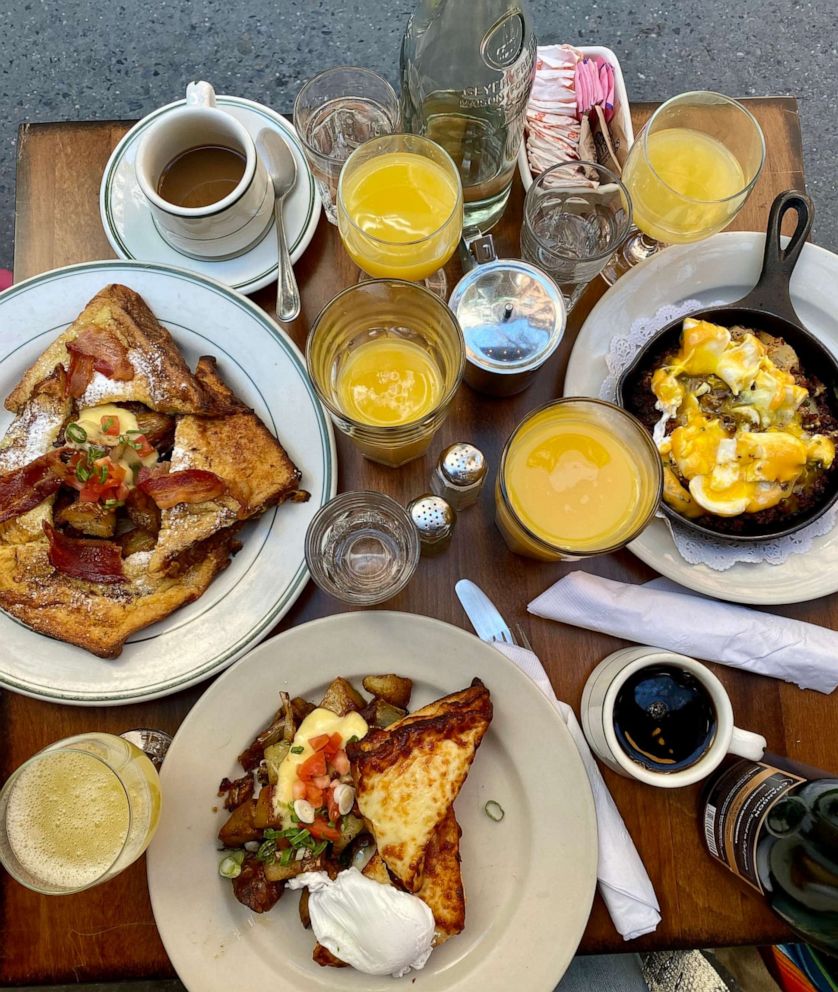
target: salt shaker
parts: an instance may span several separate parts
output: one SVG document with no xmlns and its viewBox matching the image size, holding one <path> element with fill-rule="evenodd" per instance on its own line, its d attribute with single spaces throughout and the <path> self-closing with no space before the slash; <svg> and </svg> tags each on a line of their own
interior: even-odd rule
<svg viewBox="0 0 838 992">
<path fill-rule="evenodd" d="M 433 556 L 445 550 L 450 543 L 456 521 L 456 512 L 446 499 L 432 493 L 426 493 L 407 504 L 407 511 L 417 530 L 419 537 L 421 554 L 425 556 Z"/>
<path fill-rule="evenodd" d="M 457 442 L 444 449 L 439 458 L 431 479 L 431 489 L 434 494 L 444 498 L 457 513 L 478 501 L 487 472 L 486 460 L 482 452 L 469 442 Z"/>
</svg>

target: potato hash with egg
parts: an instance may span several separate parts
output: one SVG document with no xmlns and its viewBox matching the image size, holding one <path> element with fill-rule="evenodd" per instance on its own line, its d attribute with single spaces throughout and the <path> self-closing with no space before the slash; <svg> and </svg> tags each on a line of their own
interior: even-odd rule
<svg viewBox="0 0 838 992">
<path fill-rule="evenodd" d="M 783 338 L 737 326 L 730 329 L 702 320 L 684 319 L 679 350 L 667 353 L 638 379 L 627 403 L 653 434 L 664 464 L 664 502 L 681 515 L 730 536 L 758 534 L 781 520 L 786 524 L 815 507 L 827 487 L 830 473 L 834 471 L 838 423 L 829 405 L 826 387 L 813 375 L 801 369 L 797 353 Z"/>
<path fill-rule="evenodd" d="M 223 847 L 218 873 L 231 880 L 235 897 L 257 914 L 270 910 L 286 890 L 303 887 L 298 910 L 302 924 L 313 929 L 317 941 L 312 958 L 320 965 L 340 966 L 349 963 L 372 974 L 400 974 L 423 965 L 431 949 L 464 929 L 465 905 L 459 858 L 460 831 L 453 806 L 493 715 L 490 693 L 478 678 L 467 688 L 434 701 L 408 715 L 412 680 L 390 674 L 365 676 L 362 687 L 373 696 L 368 700 L 342 676 L 331 681 L 319 705 L 280 692 L 280 707 L 273 720 L 237 758 L 245 773 L 234 781 L 223 779 L 219 791 L 230 814 L 217 835 Z M 387 927 L 407 911 L 403 902 L 427 920 L 424 945 L 401 961 Z M 346 908 L 341 902 L 343 889 L 351 890 Z"/>
</svg>

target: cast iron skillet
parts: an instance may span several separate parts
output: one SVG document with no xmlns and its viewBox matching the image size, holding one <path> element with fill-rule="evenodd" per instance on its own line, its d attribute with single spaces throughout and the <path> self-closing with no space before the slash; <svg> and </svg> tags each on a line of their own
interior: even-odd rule
<svg viewBox="0 0 838 992">
<path fill-rule="evenodd" d="M 802 326 L 790 299 L 789 281 L 812 225 L 814 207 L 810 199 L 802 193 L 790 190 L 779 194 L 772 204 L 769 216 L 762 271 L 753 290 L 737 303 L 697 311 L 689 315 L 728 327 L 738 325 L 782 337 L 797 353 L 803 373 L 815 375 L 826 387 L 828 404 L 833 415 L 838 416 L 838 361 L 827 348 Z M 753 532 L 733 533 L 714 529 L 705 523 L 697 523 L 679 514 L 662 501 L 661 508 L 671 519 L 698 533 L 743 542 L 752 542 L 792 534 L 822 516 L 838 499 L 838 471 L 833 471 L 818 501 L 788 523 L 781 520 Z M 656 368 L 661 358 L 679 346 L 683 318 L 682 317 L 663 328 L 646 343 L 620 378 L 617 389 L 617 403 L 637 416 L 632 397 L 645 371 Z M 784 214 L 792 208 L 797 214 L 796 227 L 787 247 L 781 248 L 780 231 Z"/>
</svg>

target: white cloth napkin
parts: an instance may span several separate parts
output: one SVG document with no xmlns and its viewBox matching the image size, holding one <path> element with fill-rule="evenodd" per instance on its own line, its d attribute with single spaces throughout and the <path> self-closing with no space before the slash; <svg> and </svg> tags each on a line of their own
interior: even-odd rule
<svg viewBox="0 0 838 992">
<path fill-rule="evenodd" d="M 694 594 L 667 580 L 655 580 L 644 585 L 628 584 L 577 571 L 565 576 L 529 604 L 528 610 L 536 615 L 638 642 L 796 683 L 801 688 L 830 693 L 838 686 L 838 632 L 805 622 L 769 614 Z"/>
<path fill-rule="evenodd" d="M 599 889 L 616 929 L 627 941 L 655 930 L 661 918 L 658 902 L 651 881 L 589 748 L 581 728 L 571 707 L 557 699 L 540 661 L 531 650 L 503 643 L 493 645 L 530 677 L 556 708 L 567 726 L 578 750 L 590 782 L 596 810 L 598 833 L 598 863 L 597 874 Z"/>
</svg>

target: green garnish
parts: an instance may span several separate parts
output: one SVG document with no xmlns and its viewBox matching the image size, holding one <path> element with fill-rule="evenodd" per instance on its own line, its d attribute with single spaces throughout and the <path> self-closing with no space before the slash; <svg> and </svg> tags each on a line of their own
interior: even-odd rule
<svg viewBox="0 0 838 992">
<path fill-rule="evenodd" d="M 105 457 L 109 452 L 106 448 L 91 445 L 87 450 L 88 459 L 92 461 Z"/>
<path fill-rule="evenodd" d="M 96 467 L 99 478 L 101 483 L 103 484 L 107 481 L 108 477 L 108 469 L 107 465 L 102 465 L 97 467 Z"/>
<path fill-rule="evenodd" d="M 315 858 L 320 856 L 325 850 L 329 842 L 324 840 L 318 843 L 311 851 L 311 855 Z"/>
<path fill-rule="evenodd" d="M 290 752 L 294 754 L 300 754 L 304 752 L 304 746 L 294 746 L 290 748 Z"/>
<path fill-rule="evenodd" d="M 131 439 L 128 435 L 135 433 L 139 434 L 139 431 L 133 432 L 129 431 L 119 435 L 118 439 L 119 443 L 135 450 L 139 450 L 141 446 L 138 442 Z"/>
<path fill-rule="evenodd" d="M 116 499 L 108 499 L 104 501 L 104 506 L 109 509 L 116 508 L 120 507 L 124 505 L 124 501 Z"/>
<path fill-rule="evenodd" d="M 270 838 L 263 841 L 257 852 L 257 859 L 263 862 L 273 862 L 276 857 L 276 841 L 274 838 Z"/>
<path fill-rule="evenodd" d="M 280 855 L 279 861 L 282 866 L 288 866 L 295 857 L 295 852 L 293 848 L 290 847 L 283 850 Z"/>
<path fill-rule="evenodd" d="M 505 812 L 499 803 L 493 800 L 489 800 L 484 806 L 484 811 L 489 818 L 496 822 L 500 822 L 505 817 Z"/>
<path fill-rule="evenodd" d="M 87 441 L 87 432 L 77 423 L 69 423 L 65 430 L 65 434 L 68 439 L 75 443 L 83 443 Z"/>
<path fill-rule="evenodd" d="M 91 473 L 90 469 L 84 461 L 80 461 L 77 465 L 75 471 L 76 478 L 83 483 L 88 481 L 90 479 Z"/>
<path fill-rule="evenodd" d="M 219 868 L 219 874 L 223 877 L 229 879 L 234 879 L 241 874 L 241 863 L 232 855 L 227 855 L 220 861 Z"/>
<path fill-rule="evenodd" d="M 356 735 L 352 735 L 346 742 L 347 745 L 350 744 L 356 743 L 361 739 Z"/>
</svg>

